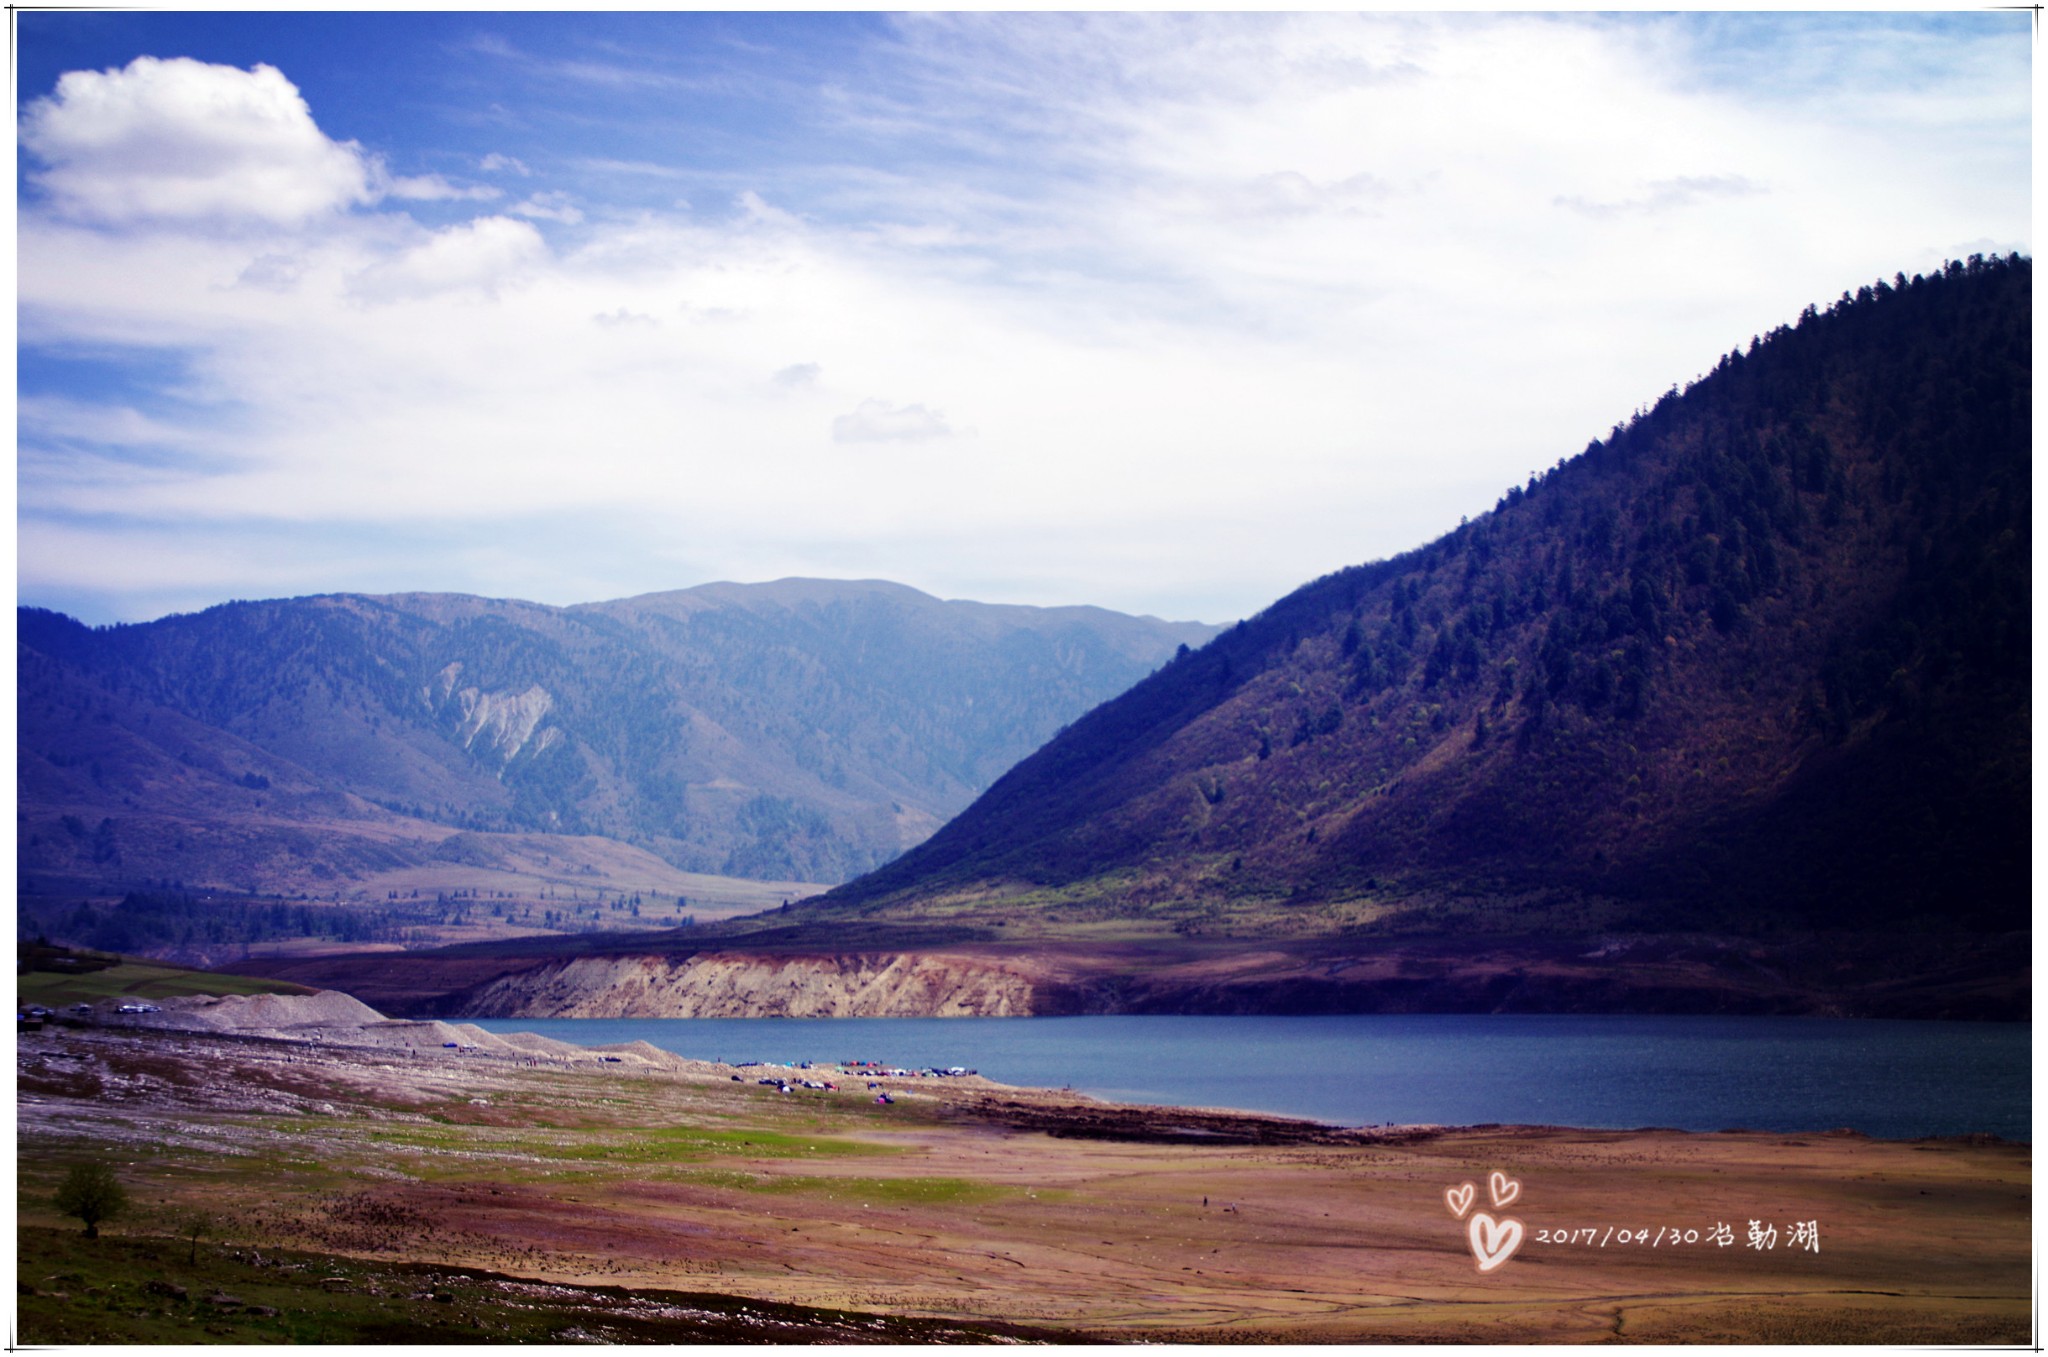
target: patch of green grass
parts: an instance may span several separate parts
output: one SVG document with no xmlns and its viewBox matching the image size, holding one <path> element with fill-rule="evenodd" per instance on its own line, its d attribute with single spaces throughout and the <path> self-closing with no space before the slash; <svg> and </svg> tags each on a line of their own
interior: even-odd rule
<svg viewBox="0 0 2048 1357">
<path fill-rule="evenodd" d="M 842 1177 L 814 1175 L 754 1174 L 739 1170 L 694 1170 L 677 1175 L 678 1180 L 704 1186 L 772 1195 L 802 1194 L 867 1204 L 909 1205 L 978 1204 L 1018 1196 L 1016 1189 L 951 1177 Z"/>
<path fill-rule="evenodd" d="M 768 1192 L 817 1194 L 832 1198 L 905 1205 L 966 1204 L 984 1203 L 1015 1195 L 1011 1189 L 962 1179 L 943 1177 L 867 1178 L 841 1178 L 805 1175 L 770 1177 L 759 1190 Z"/>
<path fill-rule="evenodd" d="M 110 968 L 76 975 L 40 971 L 17 975 L 18 1004 L 38 1003 L 52 1008 L 124 996 L 152 999 L 198 995 L 308 994 L 316 992 L 303 986 L 275 980 L 194 970 L 150 962 L 126 960 Z"/>
<path fill-rule="evenodd" d="M 499 1128 L 476 1126 L 438 1128 L 374 1129 L 365 1136 L 372 1143 L 444 1151 L 471 1151 L 557 1160 L 620 1164 L 654 1165 L 729 1156 L 787 1159 L 885 1154 L 889 1148 L 817 1135 L 803 1135 L 756 1129 L 728 1130 L 692 1127 L 674 1127 L 627 1130 L 596 1129 L 554 1130 L 538 1135 L 529 1128 Z"/>
</svg>

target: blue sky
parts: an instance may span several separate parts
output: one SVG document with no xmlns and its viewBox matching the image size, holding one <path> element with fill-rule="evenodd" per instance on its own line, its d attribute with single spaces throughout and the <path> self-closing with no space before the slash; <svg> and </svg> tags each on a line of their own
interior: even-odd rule
<svg viewBox="0 0 2048 1357">
<path fill-rule="evenodd" d="M 332 591 L 450 590 L 564 603 L 783 574 L 893 578 L 950 598 L 1103 606 L 1218 622 L 1250 613 L 1311 576 L 1423 543 L 1813 301 L 1975 251 L 2030 251 L 2030 16 L 1990 12 L 1646 15 L 169 13 L 27 11 L 18 19 L 18 596 L 99 622 L 141 619 L 230 599 Z"/>
</svg>

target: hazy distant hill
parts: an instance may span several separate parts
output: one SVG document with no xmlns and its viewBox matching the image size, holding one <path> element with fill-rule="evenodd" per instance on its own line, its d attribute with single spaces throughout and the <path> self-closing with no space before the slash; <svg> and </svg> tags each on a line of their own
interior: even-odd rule
<svg viewBox="0 0 2048 1357">
<path fill-rule="evenodd" d="M 2014 256 L 1873 286 L 1762 338 L 1428 547 L 1318 579 L 1077 721 L 919 848 L 795 917 L 1023 924 L 1055 931 L 1115 917 L 1164 921 L 1185 936 L 1271 937 L 1410 929 L 1900 927 L 2026 929 L 2029 920 L 2031 263 Z"/>
<path fill-rule="evenodd" d="M 763 585 L 723 584 L 567 609 L 454 595 L 334 596 L 231 604 L 145 624 L 92 629 L 43 609 L 19 610 L 21 869 L 101 879 L 278 884 L 295 854 L 322 879 L 348 878 L 418 856 L 420 824 L 476 831 L 436 849 L 486 858 L 506 850 L 490 834 L 600 836 L 634 846 L 684 870 L 775 880 L 840 881 L 913 845 L 1067 721 L 1218 630 L 1085 608 L 1027 608 L 944 601 L 889 583 L 788 580 Z"/>
</svg>

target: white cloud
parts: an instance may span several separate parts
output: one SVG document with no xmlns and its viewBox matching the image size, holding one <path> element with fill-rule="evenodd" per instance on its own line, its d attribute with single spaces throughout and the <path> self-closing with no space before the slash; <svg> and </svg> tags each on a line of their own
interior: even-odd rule
<svg viewBox="0 0 2048 1357">
<path fill-rule="evenodd" d="M 730 577 L 802 573 L 898 577 L 945 594 L 1025 602 L 1084 601 L 1218 621 L 1262 605 L 1307 577 L 1424 542 L 1759 332 L 1872 278 L 1933 268 L 1945 254 L 2027 247 L 2027 43 L 1916 47 L 1910 84 L 1848 78 L 1796 98 L 1702 77 L 1697 35 L 1677 20 L 1528 17 L 910 15 L 891 54 L 922 83 L 844 95 L 833 114 L 906 151 L 898 158 L 704 187 L 723 212 L 623 210 L 579 178 L 575 205 L 548 188 L 482 219 L 429 231 L 399 208 L 284 219 L 256 236 L 75 206 L 129 201 L 111 158 L 76 157 L 109 183 L 21 209 L 18 310 L 24 346 L 175 354 L 193 397 L 173 421 L 149 404 L 110 399 L 105 420 L 43 409 L 22 427 L 23 584 L 87 588 L 111 599 L 129 532 L 236 532 L 236 592 L 411 585 L 575 600 Z M 361 535 L 406 534 L 404 567 L 368 572 Z M 681 175 L 626 143 L 611 174 Z M 936 446 L 972 418 L 975 457 L 935 457 Z M 221 160 L 215 200 L 244 202 L 237 161 Z M 1839 37 L 1827 70 L 1855 72 L 1861 48 Z M 537 225 L 579 209 L 580 229 L 544 238 Z M 342 146 L 376 193 L 368 157 Z"/>
<path fill-rule="evenodd" d="M 523 202 L 509 209 L 513 214 L 533 219 L 551 221 L 572 225 L 582 222 L 584 218 L 582 211 L 573 205 L 567 192 L 551 191 L 531 195 Z"/>
<path fill-rule="evenodd" d="M 688 177 L 684 171 L 674 166 L 645 161 L 628 161 L 606 158 L 587 158 L 578 162 L 578 167 L 587 173 L 603 175 L 627 175 L 649 177 L 661 179 L 680 179 Z"/>
<path fill-rule="evenodd" d="M 358 296 L 384 302 L 454 292 L 480 292 L 494 295 L 501 287 L 521 281 L 543 265 L 548 257 L 547 245 L 532 225 L 493 215 L 439 231 L 403 253 L 365 269 L 352 280 L 351 289 Z"/>
<path fill-rule="evenodd" d="M 306 264 L 303 259 L 287 253 L 266 253 L 255 258 L 237 276 L 235 285 L 277 292 L 289 292 L 305 274 Z"/>
<path fill-rule="evenodd" d="M 479 165 L 480 171 L 486 173 L 508 172 L 524 177 L 531 177 L 532 171 L 524 163 L 515 157 L 493 152 L 484 156 Z"/>
<path fill-rule="evenodd" d="M 1394 192 L 1392 186 L 1368 173 L 1356 173 L 1336 181 L 1318 181 L 1292 170 L 1271 172 L 1241 183 L 1221 185 L 1218 197 L 1218 210 L 1244 216 L 1292 216 L 1322 213 L 1357 215 L 1372 211 L 1375 206 Z"/>
<path fill-rule="evenodd" d="M 380 176 L 378 180 L 381 195 L 408 201 L 489 201 L 503 196 L 501 189 L 487 185 L 458 186 L 437 175 L 420 176 Z"/>
<path fill-rule="evenodd" d="M 778 228 L 791 229 L 800 228 L 803 223 L 797 215 L 767 202 L 757 191 L 751 189 L 743 191 L 736 199 L 735 205 L 747 225 L 758 228 Z"/>
<path fill-rule="evenodd" d="M 949 436 L 953 432 L 943 416 L 920 405 L 898 406 L 876 399 L 864 400 L 855 411 L 835 417 L 832 427 L 834 441 L 841 443 L 886 442 L 916 442 Z"/>
<path fill-rule="evenodd" d="M 151 219 L 252 219 L 284 225 L 373 200 L 372 164 L 357 145 L 332 142 L 320 132 L 299 92 L 278 70 L 264 64 L 247 71 L 180 58 L 139 57 L 122 70 L 68 72 L 61 77 L 52 96 L 34 100 L 24 116 L 20 141 L 45 166 L 29 178 L 67 215 L 116 224 Z"/>
<path fill-rule="evenodd" d="M 1621 215 L 1657 213 L 1682 209 L 1712 200 L 1739 197 L 1766 191 L 1763 187 L 1737 175 L 1684 176 L 1647 185 L 1642 191 L 1626 199 L 1600 202 L 1577 196 L 1556 198 L 1556 205 L 1593 218 L 1609 218 Z"/>
</svg>

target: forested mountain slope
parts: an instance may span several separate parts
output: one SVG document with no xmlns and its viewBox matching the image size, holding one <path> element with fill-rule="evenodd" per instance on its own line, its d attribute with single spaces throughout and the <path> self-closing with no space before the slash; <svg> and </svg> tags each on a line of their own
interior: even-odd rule
<svg viewBox="0 0 2048 1357">
<path fill-rule="evenodd" d="M 1189 936 L 1273 937 L 1428 929 L 2025 929 L 2029 904 L 2031 262 L 2014 255 L 1874 284 L 1754 341 L 1425 548 L 1318 579 L 1077 720 L 924 844 L 885 867 L 791 912 L 791 924 L 920 921 L 1053 933 L 1140 917 Z"/>
</svg>

